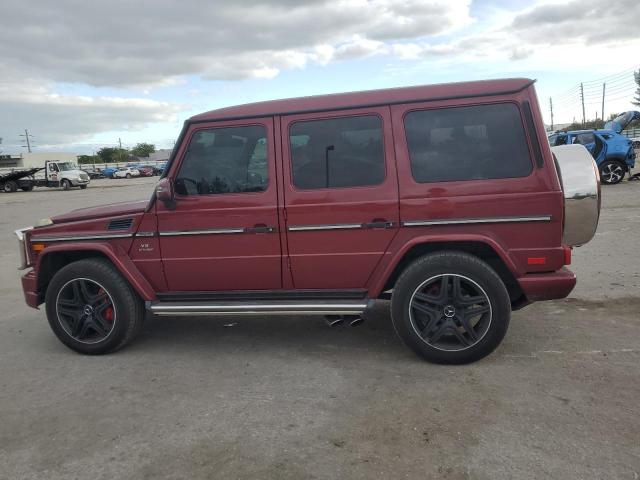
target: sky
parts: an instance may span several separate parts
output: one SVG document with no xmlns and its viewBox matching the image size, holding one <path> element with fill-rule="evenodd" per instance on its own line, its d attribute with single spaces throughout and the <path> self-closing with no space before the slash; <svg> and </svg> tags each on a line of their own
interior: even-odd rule
<svg viewBox="0 0 640 480">
<path fill-rule="evenodd" d="M 174 0 L 87 2 L 76 0 L 2 0 L 0 8 L 0 148 L 5 154 L 23 152 L 20 135 L 28 128 L 38 151 L 66 151 L 89 154 L 104 146 L 114 146 L 120 138 L 124 147 L 147 141 L 161 148 L 171 148 L 185 119 L 195 114 L 221 107 L 271 99 L 380 88 L 509 77 L 534 77 L 545 121 L 550 124 L 549 97 L 553 98 L 555 124 L 569 122 L 582 116 L 579 84 L 583 81 L 587 118 L 601 116 L 602 82 L 606 83 L 605 115 L 633 108 L 630 102 L 634 92 L 633 70 L 640 68 L 639 0 L 510 0 L 234 0 Z"/>
</svg>

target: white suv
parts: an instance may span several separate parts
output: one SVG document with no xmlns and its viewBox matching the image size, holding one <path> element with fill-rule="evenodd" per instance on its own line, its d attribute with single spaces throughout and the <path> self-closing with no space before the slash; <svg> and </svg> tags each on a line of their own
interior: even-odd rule
<svg viewBox="0 0 640 480">
<path fill-rule="evenodd" d="M 126 167 L 115 171 L 113 174 L 114 179 L 115 178 L 129 178 L 141 176 L 139 170 L 130 167 Z"/>
</svg>

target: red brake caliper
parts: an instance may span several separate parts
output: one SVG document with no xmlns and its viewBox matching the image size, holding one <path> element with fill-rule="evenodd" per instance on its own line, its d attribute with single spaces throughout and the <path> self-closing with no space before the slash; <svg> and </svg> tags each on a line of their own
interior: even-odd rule
<svg viewBox="0 0 640 480">
<path fill-rule="evenodd" d="M 104 319 L 109 322 L 113 322 L 114 316 L 114 310 L 112 305 L 110 305 L 104 310 L 103 317 Z M 98 293 L 100 294 L 105 293 L 104 289 L 101 288 Z M 109 302 L 108 299 L 107 302 Z"/>
</svg>

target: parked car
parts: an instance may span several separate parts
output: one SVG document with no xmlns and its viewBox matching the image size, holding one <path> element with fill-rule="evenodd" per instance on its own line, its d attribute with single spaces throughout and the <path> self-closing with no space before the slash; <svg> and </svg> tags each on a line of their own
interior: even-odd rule
<svg viewBox="0 0 640 480">
<path fill-rule="evenodd" d="M 447 363 L 472 362 L 492 352 L 505 336 L 512 311 L 532 302 L 567 297 L 577 280 L 569 270 L 572 248 L 591 240 L 597 227 L 600 201 L 596 167 L 588 151 L 581 145 L 554 147 L 555 161 L 546 138 L 532 80 L 508 79 L 332 95 L 258 103 L 207 112 L 187 120 L 166 171 L 149 202 L 123 203 L 77 210 L 45 220 L 17 232 L 23 269 L 32 268 L 21 278 L 26 301 L 32 308 L 44 303 L 50 326 L 64 345 L 84 354 L 104 354 L 121 348 L 137 335 L 146 312 L 157 315 L 331 315 L 352 318 L 366 313 L 377 299 L 391 299 L 391 320 L 403 341 L 426 360 Z"/>
<path fill-rule="evenodd" d="M 140 172 L 138 169 L 130 167 L 125 167 L 117 170 L 113 173 L 113 178 L 129 178 L 136 177 L 140 176 Z"/>
<path fill-rule="evenodd" d="M 131 167 L 138 170 L 139 171 L 139 175 L 143 177 L 150 177 L 154 175 L 154 170 L 151 166 L 145 165 L 137 165 L 133 167 Z"/>
<path fill-rule="evenodd" d="M 616 184 L 623 180 L 624 176 L 635 166 L 636 153 L 633 145 L 633 141 L 620 134 L 632 120 L 640 119 L 640 112 L 629 111 L 622 114 L 615 119 L 606 123 L 603 129 L 593 130 L 582 130 L 563 132 L 556 132 L 549 136 L 549 142 L 551 146 L 556 146 L 570 144 L 580 144 L 585 146 L 593 156 L 599 169 L 602 182 L 608 184 Z"/>
<path fill-rule="evenodd" d="M 119 169 L 116 167 L 105 167 L 102 171 L 103 175 L 107 178 L 114 178 L 114 173 Z"/>
<path fill-rule="evenodd" d="M 154 175 L 162 175 L 167 164 L 167 162 L 161 162 L 163 163 L 156 164 L 151 167 L 154 169 Z"/>
<path fill-rule="evenodd" d="M 97 179 L 104 178 L 105 176 L 103 172 L 99 169 L 90 167 L 86 167 L 82 168 L 83 173 L 84 172 L 88 175 L 90 179 Z"/>
</svg>

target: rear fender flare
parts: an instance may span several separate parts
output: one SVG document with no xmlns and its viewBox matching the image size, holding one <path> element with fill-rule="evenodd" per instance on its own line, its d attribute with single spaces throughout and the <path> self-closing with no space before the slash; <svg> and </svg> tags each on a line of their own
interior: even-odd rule
<svg viewBox="0 0 640 480">
<path fill-rule="evenodd" d="M 369 290 L 370 298 L 376 298 L 381 294 L 384 287 L 396 268 L 410 249 L 418 245 L 433 243 L 451 243 L 451 250 L 456 250 L 455 242 L 471 242 L 482 243 L 491 248 L 501 259 L 514 277 L 518 278 L 521 274 L 518 270 L 513 260 L 506 251 L 496 240 L 486 236 L 470 234 L 460 234 L 456 235 L 423 235 L 414 237 L 395 252 L 392 259 L 386 266 L 382 273 L 376 276 Z"/>
<path fill-rule="evenodd" d="M 41 271 L 42 263 L 47 256 L 58 253 L 83 252 L 97 252 L 111 261 L 116 268 L 125 278 L 144 301 L 150 301 L 158 299 L 154 290 L 146 279 L 140 272 L 122 248 L 111 245 L 107 243 L 100 243 L 71 242 L 62 244 L 47 246 L 38 257 L 34 270 L 38 276 Z"/>
</svg>

